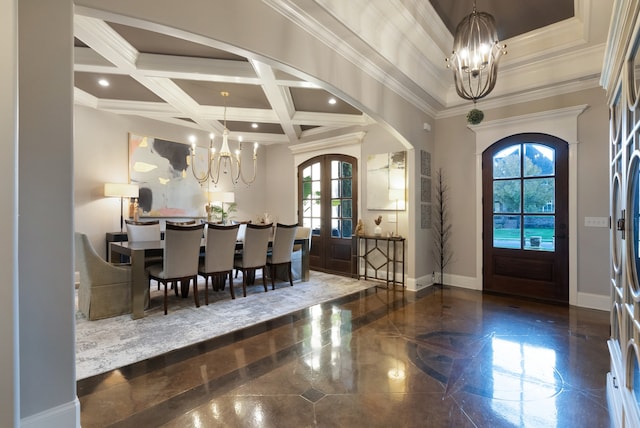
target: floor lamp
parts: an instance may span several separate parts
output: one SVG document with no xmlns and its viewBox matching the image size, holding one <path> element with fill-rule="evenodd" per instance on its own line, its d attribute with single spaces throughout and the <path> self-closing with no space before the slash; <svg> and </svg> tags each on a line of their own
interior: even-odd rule
<svg viewBox="0 0 640 428">
<path fill-rule="evenodd" d="M 124 222 L 123 207 L 123 201 L 126 196 L 126 198 L 139 197 L 139 189 L 138 185 L 134 184 L 122 183 L 104 183 L 104 196 L 109 197 L 120 197 L 121 212 L 120 221 L 121 231 L 122 234 L 123 230 Z"/>
<path fill-rule="evenodd" d="M 398 213 L 398 203 L 400 199 L 404 203 L 405 199 L 405 189 L 389 189 L 389 200 L 394 200 L 395 202 L 396 222 L 396 226 L 395 237 L 399 237 L 398 230 L 398 224 L 399 220 Z M 404 204 L 403 208 L 404 210 Z"/>
</svg>

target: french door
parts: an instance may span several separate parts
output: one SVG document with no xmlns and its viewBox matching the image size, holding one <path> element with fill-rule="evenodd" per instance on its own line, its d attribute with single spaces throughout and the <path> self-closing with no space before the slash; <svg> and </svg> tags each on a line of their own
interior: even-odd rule
<svg viewBox="0 0 640 428">
<path fill-rule="evenodd" d="M 558 138 L 544 134 L 531 133 L 514 135 L 500 140 L 488 148 L 482 155 L 483 188 L 483 290 L 565 303 L 568 303 L 569 294 L 568 213 L 568 143 Z"/>
<path fill-rule="evenodd" d="M 346 155 L 333 154 L 315 157 L 298 166 L 298 210 L 299 224 L 312 229 L 310 256 L 310 269 L 347 276 L 351 274 L 351 239 L 357 220 L 357 159 Z"/>
</svg>

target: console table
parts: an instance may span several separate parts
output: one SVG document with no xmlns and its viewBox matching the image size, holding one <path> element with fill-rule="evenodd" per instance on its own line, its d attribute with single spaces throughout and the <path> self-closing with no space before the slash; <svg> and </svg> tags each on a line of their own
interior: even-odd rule
<svg viewBox="0 0 640 428">
<path fill-rule="evenodd" d="M 398 286 L 404 291 L 405 281 L 405 238 L 399 237 L 388 237 L 368 235 L 353 236 L 352 246 L 355 260 L 353 260 L 357 278 L 371 279 L 385 282 L 386 288 Z"/>
</svg>

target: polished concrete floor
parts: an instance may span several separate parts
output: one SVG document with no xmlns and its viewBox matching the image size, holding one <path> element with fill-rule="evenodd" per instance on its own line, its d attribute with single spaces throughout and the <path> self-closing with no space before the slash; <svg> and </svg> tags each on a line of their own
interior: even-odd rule
<svg viewBox="0 0 640 428">
<path fill-rule="evenodd" d="M 479 292 L 446 287 L 442 289 L 433 287 L 416 294 L 373 288 L 132 365 L 78 381 L 78 394 L 81 404 L 82 428 L 110 426 L 125 427 L 538 427 L 609 427 L 604 381 L 608 368 L 609 313 L 601 311 L 549 305 L 542 303 L 483 294 Z"/>
</svg>

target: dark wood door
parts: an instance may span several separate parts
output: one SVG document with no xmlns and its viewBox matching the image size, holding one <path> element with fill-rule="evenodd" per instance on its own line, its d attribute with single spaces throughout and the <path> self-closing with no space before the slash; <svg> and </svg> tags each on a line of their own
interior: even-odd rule
<svg viewBox="0 0 640 428">
<path fill-rule="evenodd" d="M 558 138 L 544 134 L 531 133 L 514 135 L 500 140 L 487 149 L 482 155 L 483 181 L 483 290 L 522 296 L 557 302 L 568 303 L 569 294 L 568 211 L 568 143 Z"/>
<path fill-rule="evenodd" d="M 310 269 L 343 275 L 351 275 L 351 239 L 357 220 L 357 159 L 344 155 L 333 154 L 320 156 L 310 159 L 298 167 L 298 210 L 299 224 L 312 229 L 312 235 L 310 253 Z"/>
</svg>

